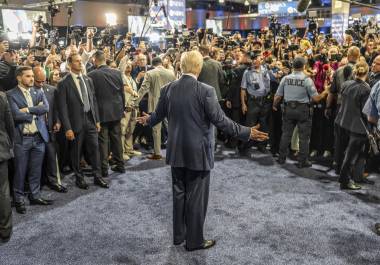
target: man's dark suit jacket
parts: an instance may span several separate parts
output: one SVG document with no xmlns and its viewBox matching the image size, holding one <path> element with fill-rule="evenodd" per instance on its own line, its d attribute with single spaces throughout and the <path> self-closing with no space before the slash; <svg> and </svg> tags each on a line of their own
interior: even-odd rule
<svg viewBox="0 0 380 265">
<path fill-rule="evenodd" d="M 57 88 L 53 86 L 46 84 L 45 84 L 42 88 L 45 95 L 49 104 L 49 111 L 47 115 L 47 126 L 51 140 L 54 140 L 51 138 L 55 137 L 55 136 L 53 132 L 53 128 L 56 123 L 60 123 L 57 106 L 56 102 L 57 96 Z"/>
<path fill-rule="evenodd" d="M 73 130 L 74 133 L 78 133 L 83 129 L 84 123 L 84 105 L 81 98 L 72 76 L 71 74 L 68 74 L 59 82 L 57 88 L 58 92 L 58 96 L 57 100 L 59 115 L 64 131 Z M 83 75 L 83 78 L 87 88 L 91 111 L 92 116 L 95 123 L 99 123 L 98 107 L 95 95 L 93 81 L 89 78 Z"/>
<path fill-rule="evenodd" d="M 7 90 L 7 95 L 15 125 L 15 143 L 22 143 L 23 139 L 23 131 L 25 123 L 32 123 L 32 119 L 34 118 L 38 131 L 45 142 L 49 142 L 49 136 L 46 125 L 46 114 L 49 110 L 49 105 L 47 99 L 42 91 L 31 88 L 29 90 L 34 106 L 29 108 L 29 113 L 24 113 L 20 111 L 20 109 L 29 107 L 24 95 L 20 88 L 18 86 L 8 91 Z"/>
<path fill-rule="evenodd" d="M 10 107 L 7 100 L 6 94 L 0 91 L 0 162 L 6 161 L 13 157 L 13 151 L 14 129 L 14 125 L 13 118 L 11 112 Z"/>
<path fill-rule="evenodd" d="M 199 81 L 206 84 L 211 86 L 214 87 L 217 97 L 219 101 L 222 99 L 222 95 L 221 91 L 224 89 L 225 83 L 225 76 L 221 63 L 208 57 L 207 56 L 204 60 L 202 70 L 198 78 Z"/>
<path fill-rule="evenodd" d="M 250 128 L 242 126 L 232 121 L 225 115 L 218 102 L 214 88 L 198 81 L 194 78 L 188 75 L 184 75 L 180 79 L 169 84 L 162 89 L 159 101 L 156 110 L 151 115 L 148 121 L 149 126 L 153 127 L 167 116 L 168 122 L 168 136 L 166 162 L 173 167 L 184 167 L 191 170 L 208 171 L 212 169 L 214 165 L 213 142 L 214 140 L 213 125 L 230 135 L 238 138 L 244 141 L 248 141 L 250 136 Z"/>
<path fill-rule="evenodd" d="M 125 99 L 124 88 L 121 72 L 119 70 L 113 69 L 106 65 L 102 65 L 97 69 L 92 71 L 87 75 L 93 80 L 95 92 L 99 110 L 99 116 L 100 122 L 108 122 L 121 120 L 123 118 L 124 114 Z"/>
<path fill-rule="evenodd" d="M 232 78 L 229 90 L 226 96 L 226 100 L 231 101 L 233 109 L 234 108 L 240 108 L 241 106 L 241 99 L 240 95 L 241 89 L 241 83 L 243 75 L 245 71 L 248 67 L 246 65 L 242 65 L 233 70 L 233 78 Z"/>
</svg>

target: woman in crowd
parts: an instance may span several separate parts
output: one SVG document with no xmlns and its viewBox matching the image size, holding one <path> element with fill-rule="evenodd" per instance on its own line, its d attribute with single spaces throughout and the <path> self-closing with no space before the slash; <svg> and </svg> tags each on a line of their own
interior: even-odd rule
<svg viewBox="0 0 380 265">
<path fill-rule="evenodd" d="M 366 182 L 363 178 L 363 171 L 358 168 L 360 164 L 359 160 L 365 157 L 365 147 L 367 140 L 366 132 L 367 120 L 362 111 L 365 104 L 369 96 L 371 90 L 369 86 L 366 82 L 369 70 L 369 68 L 365 60 L 361 60 L 354 66 L 354 80 L 350 80 L 343 83 L 342 90 L 342 103 L 335 121 L 341 128 L 343 130 L 347 131 L 349 138 L 349 142 L 345 152 L 345 155 L 340 173 L 340 177 L 339 180 L 341 189 L 357 190 L 362 188 L 354 182 Z"/>
</svg>

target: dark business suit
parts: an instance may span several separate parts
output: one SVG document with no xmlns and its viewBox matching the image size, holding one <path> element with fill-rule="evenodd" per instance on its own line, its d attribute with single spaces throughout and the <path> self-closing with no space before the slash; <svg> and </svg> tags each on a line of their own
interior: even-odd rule
<svg viewBox="0 0 380 265">
<path fill-rule="evenodd" d="M 75 139 L 69 143 L 70 147 L 70 152 L 72 167 L 77 179 L 83 179 L 84 177 L 83 173 L 80 168 L 80 161 L 84 146 L 88 160 L 91 166 L 94 177 L 100 177 L 100 164 L 98 144 L 98 134 L 96 130 L 96 125 L 99 121 L 98 109 L 92 80 L 85 76 L 83 78 L 87 91 L 90 106 L 90 110 L 86 113 L 84 111 L 84 104 L 71 74 L 67 74 L 57 85 L 58 95 L 57 102 L 59 115 L 64 133 L 71 129 L 74 133 Z"/>
<path fill-rule="evenodd" d="M 205 57 L 204 60 L 202 70 L 198 78 L 199 81 L 211 86 L 214 87 L 218 100 L 219 101 L 223 100 L 222 99 L 222 90 L 224 90 L 225 82 L 225 76 L 221 63 L 209 57 Z"/>
<path fill-rule="evenodd" d="M 58 115 L 58 111 L 56 103 L 56 99 L 57 91 L 56 87 L 46 84 L 42 88 L 45 95 L 49 104 L 49 111 L 47 115 L 47 127 L 49 134 L 49 141 L 46 145 L 44 164 L 44 170 L 43 174 L 44 180 L 42 181 L 48 183 L 46 184 L 60 185 L 60 175 L 57 160 L 57 140 L 56 133 L 53 132 L 53 128 L 55 124 L 60 122 Z"/>
<path fill-rule="evenodd" d="M 0 92 L 0 238 L 6 238 L 10 236 L 12 229 L 12 213 L 10 199 L 10 194 L 8 178 L 8 160 L 13 157 L 13 148 L 14 128 L 14 124 L 9 105 L 5 93 Z"/>
<path fill-rule="evenodd" d="M 107 175 L 108 167 L 108 159 L 110 152 L 112 152 L 112 156 L 117 166 L 122 168 L 124 167 L 122 143 L 121 140 L 121 120 L 124 115 L 125 98 L 124 91 L 124 86 L 120 70 L 113 69 L 106 65 L 103 65 L 89 73 L 88 76 L 93 80 L 95 92 L 99 110 L 99 117 L 101 125 L 101 130 L 99 134 L 99 144 L 102 175 Z"/>
<path fill-rule="evenodd" d="M 200 82 L 188 75 L 184 75 L 178 80 L 173 82 L 162 89 L 161 94 L 156 110 L 151 115 L 148 121 L 149 126 L 153 127 L 164 119 L 168 118 L 168 136 L 166 162 L 172 167 L 173 200 L 174 212 L 173 216 L 174 242 L 181 242 L 185 239 L 188 248 L 200 247 L 203 243 L 203 227 L 207 209 L 209 190 L 209 183 L 210 171 L 214 165 L 214 140 L 213 125 L 228 134 L 237 137 L 242 140 L 248 141 L 250 134 L 250 128 L 241 126 L 226 117 L 218 102 L 214 88 Z"/>
<path fill-rule="evenodd" d="M 37 90 L 33 88 L 28 89 L 33 103 L 33 107 L 29 107 L 29 113 L 24 113 L 19 110 L 28 107 L 27 101 L 23 93 L 19 87 L 15 87 L 15 88 L 7 92 L 9 102 L 15 125 L 15 141 L 14 150 L 15 156 L 14 163 L 15 169 L 13 189 L 15 202 L 23 202 L 24 196 L 24 185 L 26 176 L 28 176 L 30 190 L 32 199 L 40 199 L 40 186 L 42 165 L 45 152 L 45 143 L 49 142 L 49 137 L 45 121 L 46 114 L 49 110 L 49 105 L 45 96 L 42 91 Z M 37 129 L 36 135 L 24 135 L 24 126 L 27 124 L 31 124 L 34 118 Z"/>
</svg>

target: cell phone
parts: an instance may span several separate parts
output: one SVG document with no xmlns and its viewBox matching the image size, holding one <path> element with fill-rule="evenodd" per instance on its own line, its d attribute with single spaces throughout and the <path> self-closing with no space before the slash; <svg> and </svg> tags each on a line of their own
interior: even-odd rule
<svg viewBox="0 0 380 265">
<path fill-rule="evenodd" d="M 312 55 L 313 52 L 312 49 L 308 49 L 307 51 L 306 49 L 306 53 L 309 55 Z"/>
</svg>

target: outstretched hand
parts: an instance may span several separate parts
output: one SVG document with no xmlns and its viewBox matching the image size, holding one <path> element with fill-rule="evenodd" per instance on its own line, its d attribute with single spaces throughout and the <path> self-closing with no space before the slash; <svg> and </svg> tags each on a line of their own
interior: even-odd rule
<svg viewBox="0 0 380 265">
<path fill-rule="evenodd" d="M 145 126 L 146 124 L 147 126 L 147 120 L 149 119 L 150 115 L 144 112 L 143 111 L 143 116 L 141 117 L 137 117 L 136 120 L 137 122 Z"/>
<path fill-rule="evenodd" d="M 268 135 L 269 134 L 258 130 L 260 128 L 260 124 L 257 124 L 257 125 L 251 128 L 251 132 L 250 137 L 251 140 L 259 141 L 261 142 L 269 139 Z"/>
</svg>

